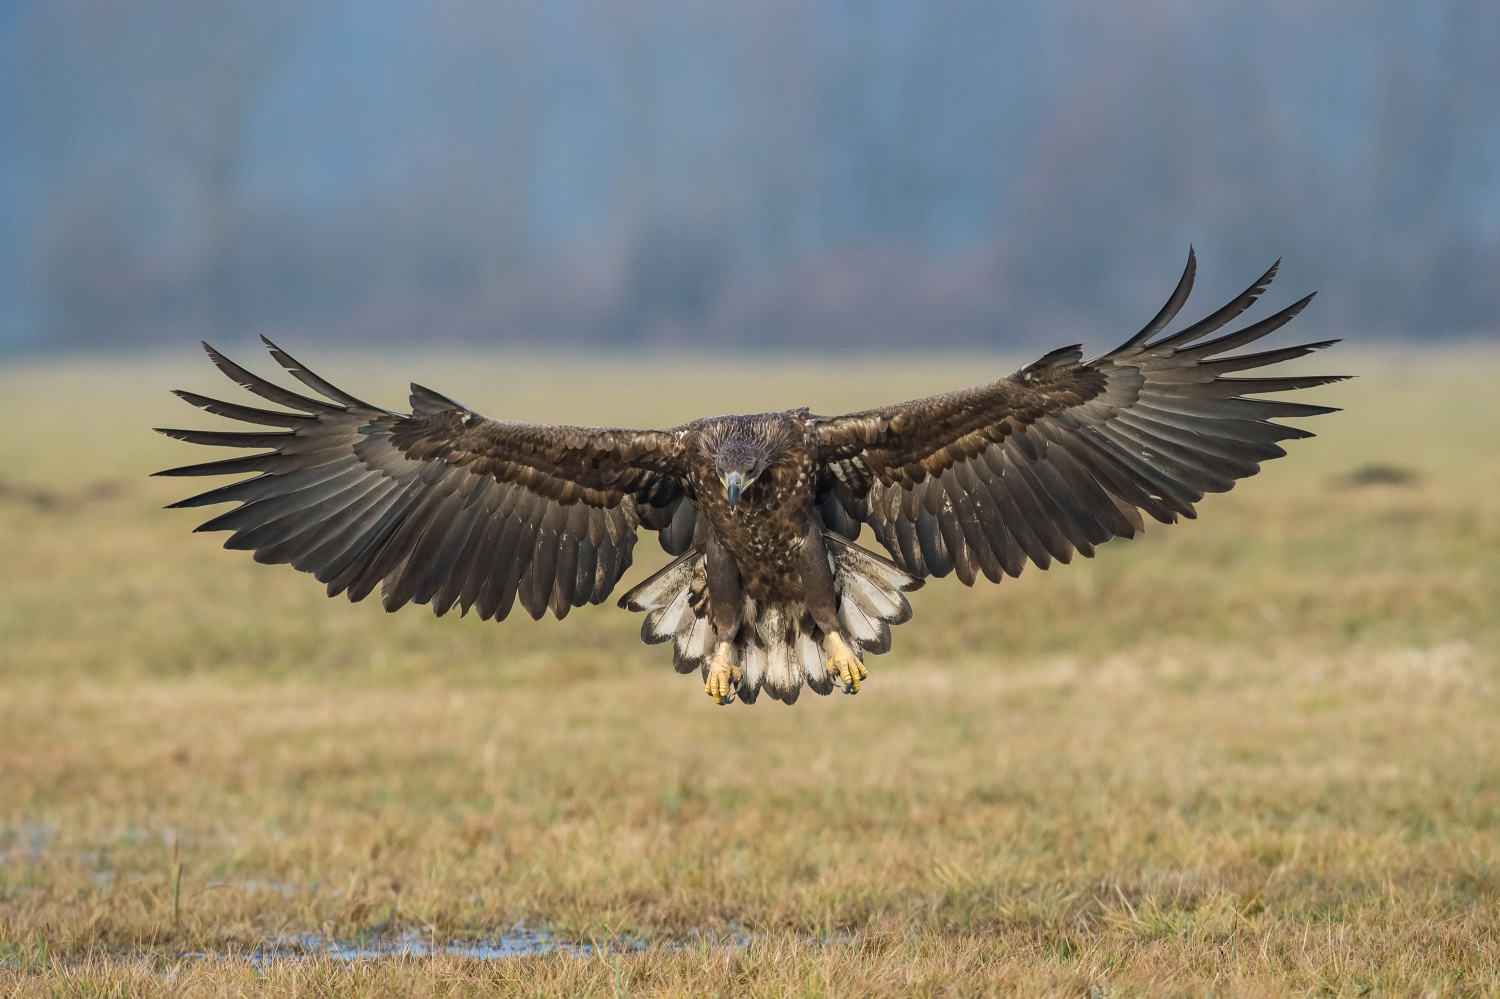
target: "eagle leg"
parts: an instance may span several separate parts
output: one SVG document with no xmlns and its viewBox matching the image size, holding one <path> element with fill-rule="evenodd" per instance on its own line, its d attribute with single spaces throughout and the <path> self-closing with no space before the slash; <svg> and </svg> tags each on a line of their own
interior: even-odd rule
<svg viewBox="0 0 1500 999">
<path fill-rule="evenodd" d="M 734 698 L 742 676 L 741 671 L 731 661 L 731 642 L 721 641 L 717 647 L 707 671 L 705 692 L 721 705 L 731 703 Z"/>
<path fill-rule="evenodd" d="M 868 677 L 868 671 L 860 659 L 836 630 L 826 633 L 821 646 L 828 657 L 827 667 L 829 671 L 841 679 L 846 693 L 858 694 L 861 680 Z"/>
</svg>

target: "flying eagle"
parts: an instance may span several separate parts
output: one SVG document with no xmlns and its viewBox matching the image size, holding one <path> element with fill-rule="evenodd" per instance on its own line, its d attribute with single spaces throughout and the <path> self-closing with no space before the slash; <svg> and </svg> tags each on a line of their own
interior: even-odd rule
<svg viewBox="0 0 1500 999">
<path fill-rule="evenodd" d="M 224 547 L 249 550 L 262 563 L 288 563 L 358 602 L 380 585 L 386 611 L 410 602 L 502 620 L 517 600 L 531 618 L 605 600 L 630 565 L 639 527 L 654 530 L 672 562 L 623 596 L 619 606 L 646 614 L 641 636 L 649 644 L 673 641 L 677 672 L 698 671 L 716 702 L 754 701 L 762 690 L 790 705 L 806 685 L 820 694 L 857 691 L 867 675 L 863 657 L 890 649 L 890 627 L 912 617 L 905 593 L 952 572 L 965 584 L 1019 575 L 1028 560 L 1042 569 L 1143 529 L 1142 511 L 1164 524 L 1195 515 L 1194 504 L 1285 453 L 1277 442 L 1312 434 L 1271 420 L 1332 412 L 1327 407 L 1248 397 L 1337 382 L 1328 376 L 1222 377 L 1305 355 L 1335 340 L 1223 357 L 1285 325 L 1307 305 L 1312 295 L 1253 325 L 1204 341 L 1249 308 L 1273 280 L 1277 264 L 1225 307 L 1177 333 L 1159 337 L 1187 300 L 1196 270 L 1193 253 L 1161 312 L 1120 347 L 1086 363 L 1078 346 L 1062 347 L 1008 376 L 983 386 L 832 418 L 806 410 L 701 419 L 666 431 L 543 425 L 489 419 L 434 391 L 413 384 L 408 415 L 367 404 L 317 376 L 267 339 L 270 356 L 321 399 L 280 388 L 204 345 L 215 366 L 241 386 L 285 410 L 253 408 L 178 390 L 177 396 L 216 415 L 277 430 L 219 432 L 167 429 L 160 432 L 194 444 L 257 449 L 261 453 L 165 470 L 171 476 L 260 473 L 172 504 L 177 508 L 239 503 L 197 529 L 233 532 Z M 854 544 L 866 524 L 890 558 Z"/>
</svg>

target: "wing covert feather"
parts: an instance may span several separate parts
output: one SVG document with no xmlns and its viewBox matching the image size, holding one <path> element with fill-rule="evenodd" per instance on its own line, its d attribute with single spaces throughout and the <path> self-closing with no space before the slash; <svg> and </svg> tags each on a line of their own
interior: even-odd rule
<svg viewBox="0 0 1500 999">
<path fill-rule="evenodd" d="M 252 550 L 258 562 L 289 563 L 356 601 L 380 587 L 386 609 L 429 602 L 440 616 L 455 605 L 486 618 L 504 619 L 518 596 L 529 615 L 539 617 L 549 609 L 560 619 L 574 606 L 603 602 L 628 567 L 639 523 L 669 517 L 682 497 L 676 435 L 666 432 L 541 425 L 490 420 L 435 392 L 413 385 L 411 415 L 378 408 L 334 387 L 266 339 L 272 358 L 321 399 L 307 397 L 265 380 L 204 345 L 215 366 L 247 390 L 292 412 L 262 410 L 179 391 L 178 396 L 201 409 L 244 422 L 285 429 L 269 432 L 161 430 L 187 443 L 269 450 L 249 456 L 175 468 L 156 474 L 180 477 L 254 471 L 255 476 L 173 503 L 178 508 L 232 502 L 240 505 L 205 522 L 198 531 L 232 531 L 225 547 Z"/>
<path fill-rule="evenodd" d="M 1279 262 L 1226 306 L 1178 332 L 1159 337 L 1187 301 L 1197 269 L 1193 253 L 1170 300 L 1142 330 L 1113 351 L 1086 363 L 1078 346 L 1063 347 L 997 382 L 897 405 L 816 421 L 821 476 L 818 498 L 825 526 L 852 539 L 860 522 L 870 525 L 897 565 L 916 576 L 958 574 L 963 583 L 1018 575 L 1027 559 L 1044 569 L 1116 537 L 1132 537 L 1143 529 L 1142 511 L 1164 524 L 1195 515 L 1194 503 L 1258 471 L 1261 462 L 1285 454 L 1279 442 L 1313 435 L 1271 420 L 1333 412 L 1327 407 L 1255 398 L 1259 394 L 1304 389 L 1340 380 L 1340 376 L 1222 377 L 1308 355 L 1338 341 L 1328 340 L 1240 355 L 1220 356 L 1260 339 L 1291 321 L 1311 302 L 1311 295 L 1261 321 L 1205 341 L 1252 306 L 1274 278 Z"/>
</svg>

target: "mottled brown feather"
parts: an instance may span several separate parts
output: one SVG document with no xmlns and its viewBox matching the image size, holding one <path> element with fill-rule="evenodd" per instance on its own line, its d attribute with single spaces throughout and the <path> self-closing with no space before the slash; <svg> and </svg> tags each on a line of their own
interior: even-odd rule
<svg viewBox="0 0 1500 999">
<path fill-rule="evenodd" d="M 410 415 L 373 407 L 325 381 L 268 340 L 271 357 L 324 400 L 310 398 L 276 385 L 204 345 L 216 367 L 249 391 L 296 412 L 282 415 L 179 392 L 191 404 L 233 418 L 292 429 L 281 434 L 166 430 L 167 435 L 198 444 L 270 449 L 261 454 L 167 470 L 166 476 L 256 471 L 254 478 L 200 494 L 175 505 L 239 501 L 240 506 L 205 523 L 201 529 L 233 531 L 225 546 L 251 549 L 259 561 L 291 563 L 358 601 L 380 586 L 387 609 L 431 601 L 439 614 L 459 601 L 466 611 L 476 604 L 484 617 L 504 616 L 518 591 L 529 614 L 564 616 L 576 603 L 602 601 L 630 563 L 629 552 L 642 514 L 677 500 L 682 491 L 675 433 L 541 425 L 487 419 L 437 393 L 414 385 Z"/>
<path fill-rule="evenodd" d="M 1254 394 L 1301 389 L 1336 381 L 1337 377 L 1223 378 L 1225 372 L 1254 369 L 1305 355 L 1336 342 L 1323 341 L 1232 357 L 1217 357 L 1279 329 L 1304 309 L 1311 296 L 1251 326 L 1199 343 L 1252 306 L 1276 274 L 1276 264 L 1233 301 L 1182 331 L 1153 340 L 1173 320 L 1191 292 L 1196 263 L 1193 254 L 1170 300 L 1145 328 L 1115 350 L 1086 363 L 1077 347 L 1064 347 L 995 383 L 834 418 L 815 418 L 821 477 L 818 496 L 829 529 L 848 520 L 867 522 L 901 568 L 918 576 L 957 570 L 962 582 L 972 583 L 976 566 L 993 580 L 997 567 L 1014 576 L 1021 554 L 1045 569 L 1052 559 L 1067 562 L 1075 551 L 1088 555 L 1111 536 L 1133 537 L 1141 528 L 1140 510 L 1165 523 L 1194 513 L 1194 502 L 1258 471 L 1260 462 L 1284 454 L 1277 441 L 1308 436 L 1306 431 L 1269 422 L 1276 417 L 1314 415 L 1331 409 L 1250 398 Z M 923 527 L 930 516 L 938 530 Z"/>
</svg>

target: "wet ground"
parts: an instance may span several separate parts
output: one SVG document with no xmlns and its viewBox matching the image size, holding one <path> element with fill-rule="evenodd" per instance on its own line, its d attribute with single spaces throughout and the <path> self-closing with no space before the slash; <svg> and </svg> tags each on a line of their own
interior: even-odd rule
<svg viewBox="0 0 1500 999">
<path fill-rule="evenodd" d="M 616 941 L 587 944 L 557 940 L 550 933 L 517 926 L 498 936 L 476 941 L 443 941 L 417 931 L 410 931 L 394 937 L 338 939 L 309 934 L 268 945 L 250 955 L 254 961 L 263 962 L 305 958 L 324 958 L 349 961 L 395 957 L 425 957 L 444 953 L 480 960 L 493 960 L 559 954 L 585 956 L 597 950 L 624 950 L 639 949 L 646 945 L 641 941 Z M 187 952 L 183 957 L 209 957 L 214 955 Z"/>
</svg>

